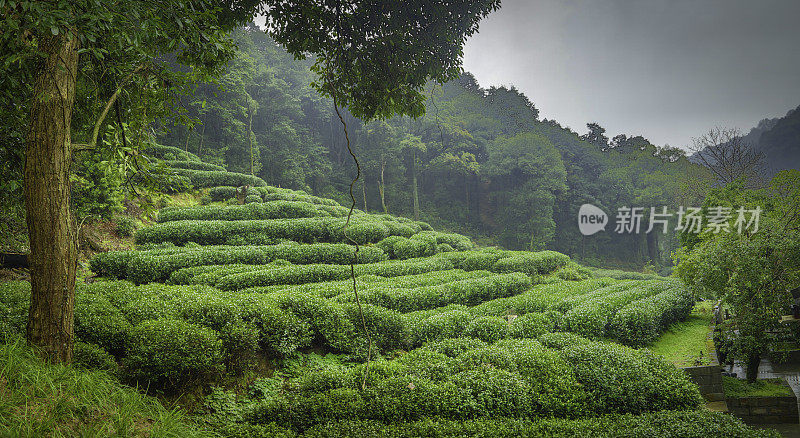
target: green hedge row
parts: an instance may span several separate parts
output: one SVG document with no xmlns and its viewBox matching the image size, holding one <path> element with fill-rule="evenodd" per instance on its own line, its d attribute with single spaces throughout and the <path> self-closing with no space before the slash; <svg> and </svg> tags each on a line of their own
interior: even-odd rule
<svg viewBox="0 0 800 438">
<path fill-rule="evenodd" d="M 215 285 L 218 289 L 230 291 L 240 290 L 257 286 L 265 286 L 279 284 L 298 284 L 343 279 L 350 275 L 350 267 L 343 265 L 315 264 L 290 266 L 267 269 L 262 268 L 252 271 L 229 274 L 219 279 Z"/>
<path fill-rule="evenodd" d="M 440 285 L 410 288 L 386 286 L 378 288 L 373 288 L 360 292 L 360 299 L 364 302 L 403 312 L 409 312 L 440 307 L 450 304 L 475 305 L 486 300 L 514 295 L 530 288 L 531 284 L 530 278 L 519 272 L 509 274 L 499 274 L 456 281 Z M 355 301 L 355 295 L 351 291 L 332 298 L 340 302 L 350 302 Z"/>
<path fill-rule="evenodd" d="M 685 372 L 646 349 L 637 350 L 614 343 L 590 341 L 579 336 L 566 333 L 546 333 L 539 338 L 544 345 L 558 350 L 561 356 L 569 365 L 572 372 L 582 389 L 588 396 L 585 400 L 587 411 L 599 413 L 640 413 L 674 409 L 695 409 L 705 404 L 696 385 L 690 381 Z"/>
<path fill-rule="evenodd" d="M 175 160 L 184 161 L 201 162 L 200 158 L 196 155 L 192 153 L 176 147 L 149 143 L 144 148 L 144 154 L 152 157 L 164 160 Z"/>
<path fill-rule="evenodd" d="M 560 299 L 551 305 L 550 309 L 563 313 L 567 313 L 573 308 L 582 304 L 587 301 L 602 297 L 608 295 L 628 290 L 639 284 L 634 281 L 620 281 L 585 293 L 573 296 L 568 296 Z"/>
<path fill-rule="evenodd" d="M 450 438 L 475 437 L 490 438 L 540 438 L 618 437 L 645 438 L 686 438 L 721 437 L 754 438 L 766 437 L 779 438 L 779 434 L 771 430 L 758 430 L 752 429 L 733 416 L 723 413 L 702 410 L 698 411 L 662 411 L 638 415 L 611 415 L 581 419 L 538 419 L 534 420 L 505 418 L 491 418 L 462 421 L 428 418 L 414 422 L 404 422 L 387 424 L 376 421 L 343 421 L 315 425 L 300 436 L 311 438 L 406 438 L 427 437 Z M 238 423 L 226 425 L 231 430 L 267 430 L 275 436 L 294 436 L 293 430 Z"/>
<path fill-rule="evenodd" d="M 674 322 L 685 319 L 690 313 L 695 303 L 695 299 L 692 293 L 682 285 L 677 284 L 656 295 L 632 302 L 618 311 L 614 316 L 610 323 L 608 334 L 622 343 L 635 347 L 645 346 L 655 341 L 661 333 L 665 330 Z"/>
<path fill-rule="evenodd" d="M 265 186 L 266 182 L 262 179 L 256 176 L 240 173 L 224 171 L 183 169 L 176 168 L 172 171 L 181 176 L 187 177 L 191 183 L 196 188 L 203 188 L 221 186 L 241 186 L 245 185 L 256 186 Z"/>
<path fill-rule="evenodd" d="M 650 280 L 642 282 L 638 282 L 633 288 L 583 301 L 564 315 L 563 322 L 563 327 L 567 330 L 586 337 L 597 338 L 605 336 L 609 325 L 616 312 L 632 302 L 661 293 L 670 286 L 670 282 L 659 280 Z"/>
<path fill-rule="evenodd" d="M 395 277 L 384 277 L 372 274 L 365 274 L 357 277 L 357 286 L 359 291 L 367 291 L 371 289 L 388 287 L 409 288 L 438 285 L 455 281 L 488 276 L 493 274 L 487 271 L 465 271 L 457 269 L 449 269 L 449 270 L 426 272 L 419 274 L 404 275 Z M 300 285 L 288 286 L 280 285 L 250 288 L 241 291 L 247 293 L 296 292 L 302 292 L 315 294 L 327 298 L 346 293 L 352 291 L 353 284 L 351 279 L 316 283 L 309 283 Z"/>
<path fill-rule="evenodd" d="M 311 283 L 335 280 L 343 280 L 351 275 L 350 267 L 346 265 L 307 264 L 296 266 L 291 266 L 279 269 L 260 269 L 256 267 L 247 272 L 236 273 L 220 278 L 215 286 L 221 289 L 226 290 L 245 290 L 256 291 L 252 288 L 276 285 L 285 285 Z M 356 276 L 371 275 L 376 275 L 384 277 L 393 277 L 453 269 L 451 264 L 447 260 L 430 257 L 429 258 L 402 260 L 392 260 L 374 263 L 357 264 L 354 269 Z"/>
<path fill-rule="evenodd" d="M 317 205 L 304 202 L 275 201 L 260 203 L 249 203 L 245 205 L 215 206 L 204 206 L 187 208 L 183 207 L 169 207 L 161 209 L 158 214 L 158 223 L 182 220 L 197 220 L 201 221 L 214 220 L 234 221 L 241 220 L 257 220 L 314 217 L 339 217 L 346 216 L 347 212 L 342 206 L 338 212 L 334 207 Z"/>
<path fill-rule="evenodd" d="M 377 242 L 391 235 L 403 235 L 407 237 L 419 231 L 408 225 L 371 218 L 362 215 L 352 219 L 345 231 L 345 218 L 316 217 L 287 219 L 223 221 L 217 220 L 200 221 L 182 220 L 160 223 L 138 231 L 135 236 L 136 244 L 170 242 L 177 245 L 193 242 L 203 245 L 221 245 L 240 237 L 249 238 L 253 236 L 260 238 L 283 239 L 306 243 L 325 242 L 339 242 L 348 243 L 351 239 L 360 244 Z"/>
<path fill-rule="evenodd" d="M 570 260 L 569 256 L 553 251 L 529 252 L 521 251 L 510 252 L 508 257 L 501 258 L 494 263 L 492 271 L 497 272 L 523 272 L 532 276 L 550 273 L 567 264 Z"/>
<path fill-rule="evenodd" d="M 194 161 L 170 160 L 164 160 L 165 164 L 172 168 L 189 169 L 194 170 L 217 171 L 226 171 L 226 169 L 222 166 L 217 165 L 209 163 Z"/>
<path fill-rule="evenodd" d="M 591 279 L 577 282 L 569 281 L 563 281 L 550 284 L 536 285 L 531 290 L 521 294 L 506 298 L 501 298 L 484 302 L 471 309 L 472 313 L 476 315 L 502 316 L 509 315 L 521 315 L 532 312 L 544 312 L 550 310 L 557 304 L 566 298 L 578 297 L 607 286 L 614 284 L 615 280 L 604 278 L 599 279 Z"/>
<path fill-rule="evenodd" d="M 339 203 L 334 200 L 310 195 L 303 191 L 297 191 L 269 186 L 257 186 L 248 188 L 248 194 L 258 194 L 266 201 L 281 201 L 302 202 L 335 207 L 342 207 Z M 212 187 L 209 191 L 209 195 L 212 201 L 224 201 L 236 197 L 238 186 L 230 186 L 223 185 Z M 361 212 L 357 209 L 356 212 Z"/>
<path fill-rule="evenodd" d="M 477 339 L 461 338 L 440 341 L 412 351 L 390 361 L 380 360 L 370 364 L 366 390 L 359 390 L 365 366 L 309 369 L 298 378 L 279 386 L 267 396 L 248 403 L 243 416 L 244 422 L 267 424 L 274 421 L 301 432 L 320 423 L 347 420 L 374 420 L 389 423 L 418 420 L 429 416 L 459 421 L 483 418 L 508 418 L 573 417 L 611 413 L 640 413 L 674 409 L 698 409 L 703 403 L 697 388 L 682 371 L 649 353 L 591 342 L 581 345 L 582 350 L 569 347 L 559 350 L 549 349 L 533 339 L 502 340 L 490 345 Z M 619 353 L 619 360 L 612 354 Z"/>
<path fill-rule="evenodd" d="M 108 276 L 123 279 L 127 278 L 137 283 L 144 283 L 167 280 L 173 272 L 183 268 L 210 265 L 239 264 L 262 265 L 278 260 L 285 260 L 294 264 L 330 263 L 346 265 L 353 261 L 354 249 L 351 245 L 326 243 L 308 244 L 283 243 L 283 244 L 260 246 L 222 246 L 171 248 L 164 250 L 140 251 L 117 251 L 98 254 L 90 260 L 91 270 L 101 276 Z M 358 263 L 374 263 L 386 259 L 385 253 L 378 247 L 362 247 L 358 256 Z"/>
</svg>

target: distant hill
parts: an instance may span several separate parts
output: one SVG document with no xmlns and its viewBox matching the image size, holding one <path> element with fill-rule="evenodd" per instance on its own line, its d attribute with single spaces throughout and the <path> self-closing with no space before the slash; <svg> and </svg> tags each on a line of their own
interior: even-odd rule
<svg viewBox="0 0 800 438">
<path fill-rule="evenodd" d="M 781 170 L 800 168 L 800 106 L 790 111 L 783 118 L 769 119 L 763 120 L 747 134 L 746 139 L 758 149 L 765 154 L 771 173 L 776 173 Z"/>
<path fill-rule="evenodd" d="M 800 105 L 790 111 L 782 118 L 763 119 L 742 138 L 744 144 L 751 145 L 755 150 L 764 154 L 766 161 L 766 169 L 769 177 L 782 170 L 791 169 L 800 169 Z M 691 162 L 701 163 L 699 156 L 702 152 L 698 152 L 690 157 Z"/>
</svg>

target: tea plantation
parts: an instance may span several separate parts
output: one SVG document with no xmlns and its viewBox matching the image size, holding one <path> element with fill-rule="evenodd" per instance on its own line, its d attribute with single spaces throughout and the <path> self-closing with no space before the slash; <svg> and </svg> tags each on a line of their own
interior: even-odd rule
<svg viewBox="0 0 800 438">
<path fill-rule="evenodd" d="M 100 253 L 90 261 L 95 281 L 79 286 L 75 303 L 76 363 L 105 370 L 124 382 L 160 395 L 200 391 L 206 399 L 193 407 L 193 421 L 202 428 L 224 436 L 400 437 L 423 436 L 613 436 L 640 437 L 771 436 L 769 432 L 751 430 L 732 417 L 706 411 L 698 389 L 678 368 L 646 349 L 668 326 L 688 316 L 696 300 L 679 281 L 667 278 L 617 279 L 591 272 L 559 253 L 512 251 L 476 247 L 467 236 L 433 230 L 429 224 L 398 217 L 355 212 L 346 227 L 348 209 L 331 200 L 270 186 L 254 176 L 226 172 L 180 151 L 170 164 L 196 188 L 204 188 L 208 206 L 161 209 L 156 223 L 136 233 L 137 250 Z M 0 333 L 10 338 L 24 333 L 30 286 L 25 281 L 0 284 Z M 236 186 L 249 185 L 245 204 L 236 202 Z"/>
</svg>

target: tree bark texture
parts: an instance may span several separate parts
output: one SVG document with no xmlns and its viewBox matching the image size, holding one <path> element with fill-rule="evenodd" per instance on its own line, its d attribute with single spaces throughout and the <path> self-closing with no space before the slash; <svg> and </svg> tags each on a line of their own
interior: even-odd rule
<svg viewBox="0 0 800 438">
<path fill-rule="evenodd" d="M 78 55 L 78 39 L 72 32 L 42 40 L 40 46 L 45 53 L 34 87 L 35 93 L 30 111 L 30 126 L 26 141 L 24 180 L 26 215 L 31 250 L 29 259 L 31 275 L 32 295 L 26 330 L 28 342 L 40 347 L 48 360 L 55 362 L 69 362 L 72 356 L 74 295 L 77 258 L 77 249 L 75 235 L 75 222 L 70 210 L 70 185 L 69 176 L 72 157 L 70 130 L 76 83 Z"/>
</svg>

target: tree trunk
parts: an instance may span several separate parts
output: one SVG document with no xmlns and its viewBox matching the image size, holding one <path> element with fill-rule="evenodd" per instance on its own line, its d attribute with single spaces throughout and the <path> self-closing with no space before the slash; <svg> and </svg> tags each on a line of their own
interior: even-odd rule
<svg viewBox="0 0 800 438">
<path fill-rule="evenodd" d="M 761 353 L 752 353 L 748 355 L 746 370 L 746 377 L 748 382 L 753 383 L 756 381 L 758 374 L 758 370 L 761 360 Z"/>
<path fill-rule="evenodd" d="M 381 166 L 380 179 L 378 185 L 380 198 L 383 211 L 386 214 L 388 214 L 388 209 L 385 201 L 384 180 L 384 176 L 385 162 L 382 162 Z"/>
<path fill-rule="evenodd" d="M 250 107 L 249 110 L 248 138 L 249 142 L 250 162 L 250 171 L 251 175 L 254 175 L 254 164 L 253 145 L 252 138 L 253 136 L 252 131 L 252 127 L 253 111 Z"/>
<path fill-rule="evenodd" d="M 419 208 L 418 187 L 416 171 L 416 151 L 413 152 L 412 171 L 412 186 L 413 208 L 413 214 L 415 220 L 419 220 Z"/>
<path fill-rule="evenodd" d="M 54 362 L 69 362 L 72 358 L 74 294 L 76 277 L 77 251 L 75 236 L 75 222 L 70 210 L 70 187 L 69 176 L 72 154 L 70 136 L 71 117 L 75 94 L 78 54 L 78 40 L 74 34 L 67 33 L 42 41 L 40 48 L 46 53 L 34 86 L 35 94 L 31 103 L 30 128 L 26 141 L 24 177 L 27 224 L 31 249 L 29 258 L 32 290 L 30 307 L 26 330 L 28 342 L 41 348 L 47 359 Z"/>
<path fill-rule="evenodd" d="M 364 212 L 367 213 L 367 207 L 366 186 L 366 178 L 367 177 L 363 176 L 362 183 L 362 192 L 363 200 Z"/>
<path fill-rule="evenodd" d="M 658 238 L 655 229 L 646 234 L 647 238 L 647 245 L 648 257 L 653 264 L 657 266 L 660 265 L 660 260 L 658 246 Z"/>
</svg>

